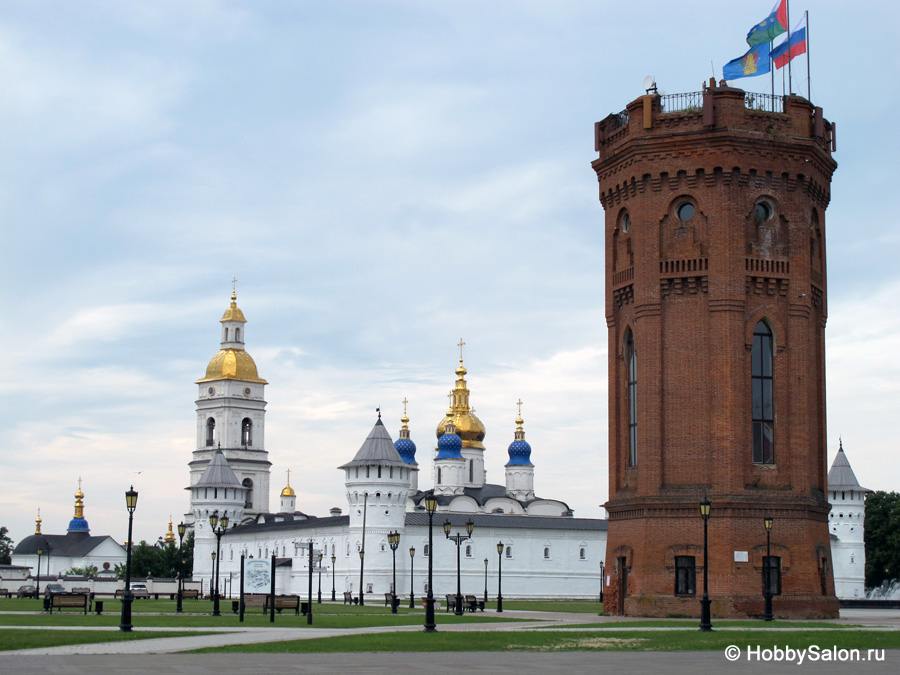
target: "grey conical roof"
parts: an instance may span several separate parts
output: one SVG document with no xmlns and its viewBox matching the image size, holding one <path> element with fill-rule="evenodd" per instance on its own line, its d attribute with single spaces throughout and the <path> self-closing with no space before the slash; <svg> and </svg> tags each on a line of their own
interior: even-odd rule
<svg viewBox="0 0 900 675">
<path fill-rule="evenodd" d="M 214 455 L 197 484 L 193 487 L 226 487 L 243 488 L 241 483 L 228 463 L 220 448 Z"/>
<path fill-rule="evenodd" d="M 352 461 L 337 468 L 342 469 L 357 466 L 371 465 L 392 466 L 405 466 L 406 464 L 397 451 L 389 433 L 384 426 L 379 416 L 373 428 Z"/>
<path fill-rule="evenodd" d="M 870 490 L 861 487 L 852 469 L 843 449 L 841 441 L 839 449 L 828 475 L 828 490 L 848 490 L 852 489 L 867 492 L 871 492 Z"/>
</svg>

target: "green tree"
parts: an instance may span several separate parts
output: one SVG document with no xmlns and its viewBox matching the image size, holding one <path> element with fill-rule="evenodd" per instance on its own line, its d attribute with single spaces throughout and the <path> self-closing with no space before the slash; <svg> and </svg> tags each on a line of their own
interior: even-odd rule
<svg viewBox="0 0 900 675">
<path fill-rule="evenodd" d="M 14 543 L 8 535 L 8 529 L 4 526 L 0 526 L 0 564 L 5 564 L 7 565 L 11 564 L 11 555 L 13 548 L 13 543 Z"/>
<path fill-rule="evenodd" d="M 81 576 L 89 578 L 93 578 L 98 572 L 98 567 L 88 564 L 82 567 L 72 567 L 63 573 L 67 576 Z"/>
<path fill-rule="evenodd" d="M 869 495 L 866 501 L 865 518 L 866 588 L 872 588 L 879 586 L 884 582 L 900 578 L 900 493 L 878 491 Z"/>
</svg>

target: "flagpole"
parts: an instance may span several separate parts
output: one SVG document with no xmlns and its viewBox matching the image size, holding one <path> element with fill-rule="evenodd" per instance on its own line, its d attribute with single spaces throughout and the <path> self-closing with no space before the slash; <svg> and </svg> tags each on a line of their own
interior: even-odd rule
<svg viewBox="0 0 900 675">
<path fill-rule="evenodd" d="M 791 30 L 789 0 L 786 0 L 787 29 L 788 37 L 788 43 L 787 41 L 788 49 L 787 53 L 788 55 L 788 93 L 792 94 L 792 86 L 791 63 L 792 58 L 791 51 Z"/>
<path fill-rule="evenodd" d="M 811 86 L 810 77 L 810 35 L 808 13 L 808 9 L 805 13 L 806 42 L 807 68 L 807 82 L 808 94 L 807 99 L 811 101 L 811 95 L 810 90 Z"/>
</svg>

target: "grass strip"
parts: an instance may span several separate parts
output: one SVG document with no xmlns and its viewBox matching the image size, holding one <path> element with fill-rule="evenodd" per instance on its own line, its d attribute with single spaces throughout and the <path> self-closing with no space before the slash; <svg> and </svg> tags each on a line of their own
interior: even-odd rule
<svg viewBox="0 0 900 675">
<path fill-rule="evenodd" d="M 680 651 L 723 650 L 733 644 L 745 651 L 748 647 L 804 649 L 814 645 L 824 649 L 900 649 L 900 631 L 799 631 L 788 633 L 773 631 L 753 632 L 724 630 L 708 632 L 664 631 L 653 632 L 633 631 L 610 634 L 587 632 L 576 635 L 529 630 L 510 632 L 440 632 L 435 633 L 411 632 L 361 635 L 271 643 L 259 643 L 197 650 L 192 653 L 316 653 L 387 652 L 526 651 L 547 652 L 570 651 Z"/>
<path fill-rule="evenodd" d="M 68 645 L 115 642 L 161 638 L 194 636 L 214 634 L 214 631 L 181 632 L 161 631 L 148 632 L 86 631 L 73 630 L 57 631 L 45 631 L 37 630 L 33 631 L 18 629 L 0 629 L 0 652 L 13 650 L 52 647 Z"/>
<path fill-rule="evenodd" d="M 314 613 L 312 626 L 308 626 L 306 616 L 290 614 L 276 615 L 275 622 L 271 623 L 268 616 L 257 612 L 246 615 L 243 624 L 229 611 L 216 618 L 208 614 L 188 614 L 132 615 L 132 624 L 141 628 L 165 628 L 169 627 L 214 629 L 219 627 L 236 628 L 240 627 L 313 628 L 345 628 L 386 627 L 424 624 L 424 613 L 403 613 L 393 614 L 387 609 L 382 611 L 337 613 Z M 0 625 L 13 626 L 52 626 L 105 627 L 119 626 L 120 614 L 111 612 L 100 615 L 69 612 L 57 613 L 0 614 Z M 467 614 L 460 616 L 439 613 L 436 617 L 437 624 L 479 624 L 503 622 L 520 622 L 524 620 L 507 618 L 500 614 Z"/>
<path fill-rule="evenodd" d="M 760 620 L 713 620 L 713 630 L 723 628 L 749 628 L 769 630 L 786 629 L 809 629 L 816 628 L 840 630 L 851 628 L 862 628 L 856 624 L 840 624 L 824 621 L 777 621 L 767 622 Z M 613 628 L 618 630 L 632 628 L 670 628 L 675 627 L 698 628 L 699 620 L 671 619 L 649 619 L 630 621 L 609 621 L 601 623 L 591 623 L 550 626 L 542 626 L 534 630 L 557 630 L 567 628 L 589 629 L 600 630 Z"/>
</svg>

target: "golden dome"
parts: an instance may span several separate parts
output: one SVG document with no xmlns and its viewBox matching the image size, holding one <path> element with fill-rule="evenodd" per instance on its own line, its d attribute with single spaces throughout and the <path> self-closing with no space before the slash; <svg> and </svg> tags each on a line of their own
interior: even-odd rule
<svg viewBox="0 0 900 675">
<path fill-rule="evenodd" d="M 220 350 L 211 360 L 208 365 L 205 377 L 195 382 L 200 383 L 226 379 L 267 384 L 267 381 L 259 377 L 256 365 L 253 359 L 245 350 L 232 348 Z"/>
<path fill-rule="evenodd" d="M 241 310 L 236 306 L 236 293 L 233 291 L 231 298 L 231 303 L 229 308 L 227 308 L 220 322 L 232 321 L 237 322 L 246 323 L 246 320 Z"/>
<path fill-rule="evenodd" d="M 450 394 L 450 409 L 445 416 L 439 423 L 435 433 L 438 439 L 445 433 L 445 428 L 449 418 L 454 422 L 455 432 L 461 439 L 464 447 L 484 449 L 483 440 L 485 436 L 485 427 L 479 418 L 474 414 L 469 405 L 469 392 L 465 378 L 467 372 L 461 357 L 459 364 L 456 370 L 457 380 L 453 389 Z"/>
<path fill-rule="evenodd" d="M 290 485 L 290 469 L 287 469 L 287 483 L 286 487 L 282 490 L 281 495 L 283 497 L 296 497 L 296 493 Z"/>
</svg>

